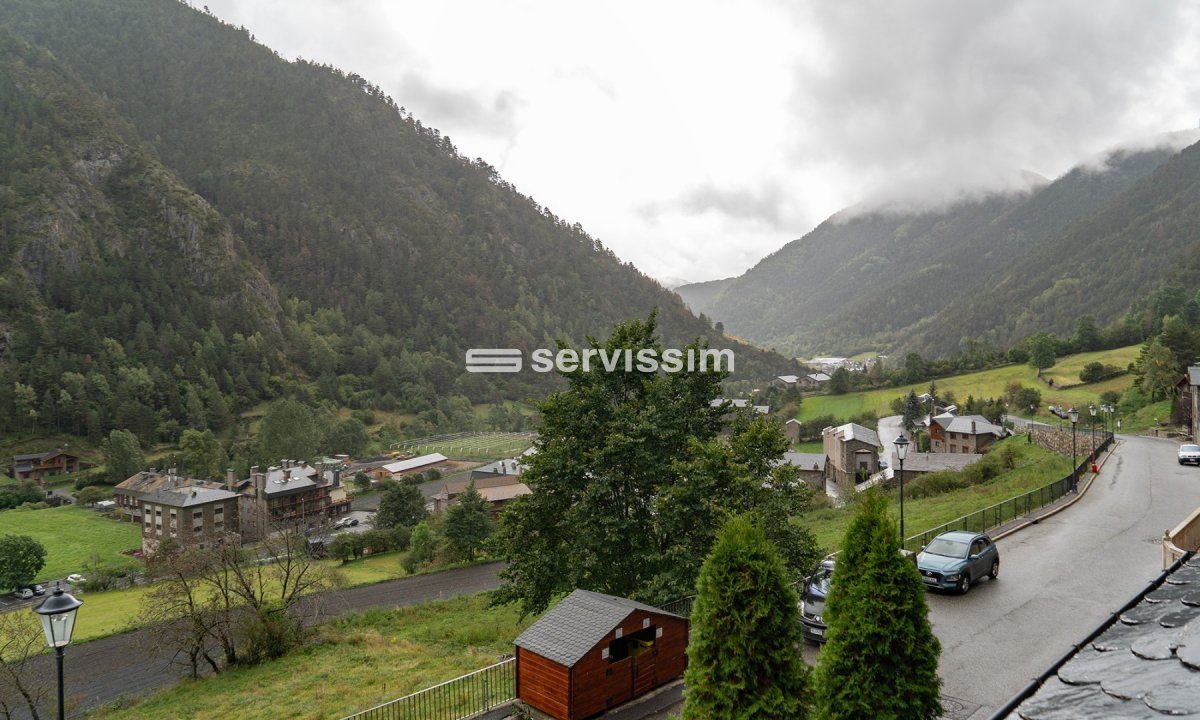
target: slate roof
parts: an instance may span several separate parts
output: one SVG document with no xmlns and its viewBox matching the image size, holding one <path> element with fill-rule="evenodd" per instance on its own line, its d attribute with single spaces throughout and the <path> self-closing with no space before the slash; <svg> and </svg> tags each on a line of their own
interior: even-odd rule
<svg viewBox="0 0 1200 720">
<path fill-rule="evenodd" d="M 1188 383 L 1193 386 L 1200 385 L 1200 367 L 1190 366 L 1187 369 Z"/>
<path fill-rule="evenodd" d="M 970 415 L 966 416 L 956 416 L 943 426 L 949 432 L 953 432 L 979 435 L 992 434 L 998 437 L 1004 437 L 1006 433 L 1005 428 L 991 423 L 981 415 Z"/>
<path fill-rule="evenodd" d="M 826 382 L 831 380 L 831 376 L 824 373 L 814 373 L 806 376 L 816 382 Z"/>
<path fill-rule="evenodd" d="M 776 378 L 780 380 L 787 384 L 793 384 L 797 382 L 799 378 L 795 375 L 781 375 Z"/>
<path fill-rule="evenodd" d="M 389 472 L 394 474 L 436 463 L 445 461 L 449 458 L 440 453 L 433 453 L 413 458 L 384 465 L 383 468 Z"/>
<path fill-rule="evenodd" d="M 823 469 L 825 464 L 825 455 L 821 453 L 810 453 L 790 452 L 784 452 L 783 458 L 783 462 L 789 463 L 805 470 Z"/>
<path fill-rule="evenodd" d="M 1194 556 L 1169 573 L 1161 584 L 1120 615 L 1118 620 L 1081 647 L 1017 707 L 1015 716 L 1029 720 L 1057 718 L 1149 718 L 1200 713 L 1200 557 Z"/>
<path fill-rule="evenodd" d="M 143 502 L 183 508 L 197 506 L 239 497 L 238 494 L 225 489 L 194 486 L 186 486 L 174 489 L 161 488 L 153 491 L 141 494 L 139 498 Z"/>
<path fill-rule="evenodd" d="M 948 470 L 960 470 L 982 458 L 983 454 L 967 453 L 908 453 L 905 459 L 904 468 L 906 472 L 932 472 Z M 900 465 L 894 451 L 891 455 L 891 467 L 898 470 Z"/>
<path fill-rule="evenodd" d="M 657 608 L 627 599 L 584 590 L 576 589 L 514 640 L 514 644 L 565 667 L 572 667 L 588 652 L 604 639 L 636 609 L 667 616 L 680 617 Z"/>
<path fill-rule="evenodd" d="M 848 423 L 838 427 L 833 431 L 838 433 L 844 442 L 848 442 L 852 440 L 859 440 L 878 447 L 882 447 L 877 433 L 863 426 L 853 423 Z"/>
</svg>

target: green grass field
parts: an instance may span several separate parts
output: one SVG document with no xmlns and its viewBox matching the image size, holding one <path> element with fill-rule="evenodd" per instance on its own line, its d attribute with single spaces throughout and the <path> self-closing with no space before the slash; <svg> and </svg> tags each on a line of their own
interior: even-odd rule
<svg viewBox="0 0 1200 720">
<path fill-rule="evenodd" d="M 985 483 L 922 499 L 905 498 L 905 534 L 909 537 L 1060 479 L 1070 473 L 1070 460 L 1033 445 L 1028 445 L 1024 436 L 1016 436 L 1003 442 L 1016 446 L 1019 454 L 1014 468 Z M 820 546 L 830 553 L 839 549 L 844 535 L 856 508 L 852 506 L 816 510 L 799 518 L 798 523 L 812 532 Z M 899 522 L 898 489 L 889 491 L 891 517 Z"/>
<path fill-rule="evenodd" d="M 520 621 L 517 607 L 488 608 L 486 595 L 481 594 L 393 610 L 374 610 L 343 617 L 319 628 L 316 641 L 305 649 L 261 666 L 231 670 L 214 678 L 187 683 L 126 708 L 98 712 L 91 716 L 115 720 L 164 720 L 185 717 L 196 720 L 277 717 L 322 719 L 341 717 L 499 662 L 501 655 L 513 653 L 512 640 L 532 622 L 533 617 Z"/>
<path fill-rule="evenodd" d="M 441 453 L 452 459 L 498 459 L 512 457 L 520 453 L 534 443 L 534 433 L 492 432 L 463 432 L 410 440 L 400 443 L 395 449 L 417 454 Z"/>
<path fill-rule="evenodd" d="M 1123 375 L 1097 383 L 1081 385 L 1078 374 L 1088 362 L 1099 362 L 1123 369 L 1137 358 L 1141 346 L 1130 346 L 1125 348 L 1081 354 L 1060 358 L 1055 366 L 1043 372 L 1043 377 L 1055 380 L 1053 389 L 1043 380 L 1039 380 L 1035 369 L 1026 364 L 1017 364 L 935 380 L 940 393 L 951 391 L 960 404 L 970 396 L 977 398 L 1001 398 L 1008 383 L 1017 382 L 1038 389 L 1042 395 L 1042 402 L 1035 417 L 1045 420 L 1054 419 L 1046 410 L 1047 405 L 1074 406 L 1085 409 L 1089 403 L 1099 403 L 1100 394 L 1108 390 L 1122 391 L 1132 383 L 1132 375 Z M 904 396 L 911 390 L 919 394 L 927 392 L 930 382 L 924 382 L 905 386 L 838 395 L 823 395 L 804 398 L 797 419 L 804 420 L 826 415 L 844 420 L 864 412 L 874 412 L 880 417 L 892 414 L 891 403 L 894 398 Z M 1012 414 L 1027 416 L 1028 409 L 1009 408 Z M 1063 384 L 1078 386 L 1062 389 Z"/>
<path fill-rule="evenodd" d="M 39 580 L 61 579 L 70 573 L 84 572 L 84 566 L 96 556 L 105 564 L 134 567 L 140 566 L 141 561 L 121 552 L 141 548 L 141 531 L 137 524 L 107 519 L 93 510 L 77 506 L 66 506 L 32 511 L 9 510 L 0 512 L 0 533 L 28 535 L 41 542 L 46 549 L 46 565 L 38 575 Z"/>
</svg>

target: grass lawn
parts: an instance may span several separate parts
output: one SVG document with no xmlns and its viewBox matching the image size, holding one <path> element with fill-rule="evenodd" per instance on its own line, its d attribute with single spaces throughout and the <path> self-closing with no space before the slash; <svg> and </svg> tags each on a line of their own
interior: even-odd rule
<svg viewBox="0 0 1200 720">
<path fill-rule="evenodd" d="M 1019 453 L 1015 468 L 985 483 L 922 499 L 905 498 L 905 534 L 911 536 L 1058 480 L 1070 473 L 1070 460 L 1033 445 L 1027 445 L 1024 436 L 1017 436 L 1006 441 L 1018 447 Z M 817 510 L 800 517 L 797 522 L 811 531 L 820 546 L 830 553 L 839 549 L 845 532 L 857 508 L 851 505 L 846 507 Z M 899 515 L 899 490 L 889 490 L 889 513 L 898 523 Z"/>
<path fill-rule="evenodd" d="M 344 716 L 499 662 L 501 655 L 513 653 L 512 640 L 532 622 L 532 617 L 519 622 L 517 607 L 488 608 L 486 593 L 393 610 L 373 610 L 346 616 L 319 628 L 314 644 L 279 660 L 256 667 L 231 670 L 214 678 L 188 683 L 127 708 L 98 712 L 92 716 L 114 720 L 191 718 L 196 720 L 277 717 L 320 719 Z"/>
<path fill-rule="evenodd" d="M 38 575 L 39 581 L 61 579 L 70 573 L 84 572 L 84 566 L 97 555 L 102 563 L 119 566 L 138 567 L 142 561 L 120 552 L 141 548 L 140 525 L 108 519 L 93 510 L 77 506 L 63 507 L 29 511 L 9 510 L 0 512 L 0 533 L 28 535 L 42 543 L 46 550 L 46 565 Z"/>
<path fill-rule="evenodd" d="M 463 437 L 432 440 L 428 442 L 406 441 L 400 449 L 417 454 L 441 453 L 450 458 L 482 458 L 497 459 L 513 457 L 533 444 L 533 437 L 527 433 L 494 432 L 465 435 Z"/>
<path fill-rule="evenodd" d="M 1097 383 L 1081 385 L 1078 375 L 1086 363 L 1099 362 L 1123 369 L 1137 358 L 1141 346 L 1130 346 L 1111 350 L 1079 354 L 1061 358 L 1055 366 L 1043 372 L 1043 377 L 1054 379 L 1055 387 L 1049 387 L 1045 381 L 1037 379 L 1037 371 L 1027 364 L 1016 364 L 935 380 L 940 392 L 952 391 L 957 401 L 962 404 L 970 395 L 976 398 L 1001 397 L 1008 383 L 1015 382 L 1038 389 L 1043 397 L 1036 417 L 1048 421 L 1054 418 L 1045 411 L 1047 405 L 1062 405 L 1086 408 L 1089 403 L 1099 403 L 1099 395 L 1106 390 L 1122 391 L 1132 383 L 1132 375 L 1123 375 Z M 890 405 L 893 398 L 905 396 L 911 389 L 919 395 L 928 391 L 929 381 L 910 385 L 841 395 L 823 395 L 806 397 L 801 405 L 798 419 L 805 420 L 828 414 L 843 420 L 867 411 L 873 411 L 880 417 L 892 414 Z M 1023 416 L 1029 415 L 1027 409 L 1010 408 L 1011 413 Z M 1061 389 L 1062 384 L 1078 386 Z"/>
</svg>

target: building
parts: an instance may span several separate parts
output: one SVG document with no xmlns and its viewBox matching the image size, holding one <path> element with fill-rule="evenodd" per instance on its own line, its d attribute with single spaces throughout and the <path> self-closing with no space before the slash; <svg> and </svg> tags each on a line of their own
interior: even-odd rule
<svg viewBox="0 0 1200 720">
<path fill-rule="evenodd" d="M 827 459 L 825 478 L 839 484 L 861 482 L 880 471 L 879 454 L 882 446 L 875 431 L 853 423 L 848 423 L 842 426 L 825 428 L 822 433 L 824 454 Z"/>
<path fill-rule="evenodd" d="M 735 409 L 750 409 L 759 414 L 769 414 L 770 410 L 770 406 L 764 405 L 753 405 L 750 400 L 739 398 L 717 398 L 710 401 L 710 407 L 716 408 L 726 404 Z"/>
<path fill-rule="evenodd" d="M 799 379 L 799 385 L 806 389 L 816 389 L 827 383 L 831 380 L 831 376 L 822 372 L 811 373 L 804 376 Z"/>
<path fill-rule="evenodd" d="M 520 700 L 558 720 L 578 720 L 591 717 L 650 691 L 682 675 L 687 663 L 688 622 L 685 618 L 627 599 L 577 589 L 515 639 L 517 696 Z"/>
<path fill-rule="evenodd" d="M 251 468 L 251 477 L 237 484 L 236 489 L 241 496 L 242 535 L 247 539 L 263 538 L 274 528 L 284 526 L 307 528 L 319 526 L 350 510 L 350 499 L 340 482 L 340 473 L 338 469 L 315 468 L 303 462 L 284 460 L 280 466 L 272 466 L 261 472 L 257 466 Z"/>
<path fill-rule="evenodd" d="M 1200 437 L 1200 367 L 1190 366 L 1176 386 L 1178 398 L 1175 405 L 1172 419 L 1174 423 L 1184 426 L 1193 442 Z"/>
<path fill-rule="evenodd" d="M 438 469 L 445 466 L 448 461 L 447 457 L 439 452 L 387 463 L 373 470 L 369 473 L 376 482 L 386 479 L 396 479 L 402 476 L 431 469 Z"/>
<path fill-rule="evenodd" d="M 154 469 L 147 471 L 140 472 L 128 478 L 114 487 L 114 496 L 118 510 L 122 517 L 132 522 L 142 522 L 142 506 L 140 501 L 143 495 L 153 492 L 161 488 L 174 475 L 173 471 L 159 473 Z"/>
<path fill-rule="evenodd" d="M 920 475 L 933 472 L 948 471 L 960 471 L 983 458 L 983 454 L 965 454 L 909 452 L 906 456 L 904 464 L 904 470 L 906 482 L 914 479 Z M 899 481 L 898 476 L 900 464 L 893 450 L 890 456 L 890 466 L 895 473 L 888 485 L 897 485 Z"/>
<path fill-rule="evenodd" d="M 784 427 L 785 435 L 790 443 L 797 443 L 801 442 L 801 437 L 802 423 L 798 420 L 793 418 L 786 421 Z"/>
<path fill-rule="evenodd" d="M 823 494 L 825 493 L 826 456 L 818 453 L 789 452 L 784 453 L 782 462 L 797 466 L 800 471 L 800 478 L 813 489 Z"/>
<path fill-rule="evenodd" d="M 467 488 L 473 482 L 478 493 L 490 504 L 493 515 L 498 515 L 505 505 L 514 498 L 531 494 L 532 490 L 522 482 L 517 474 L 481 473 L 478 478 L 473 472 L 470 480 L 460 480 L 444 484 L 441 490 L 431 497 L 433 512 L 440 513 L 448 509 Z"/>
<path fill-rule="evenodd" d="M 7 470 L 8 475 L 18 480 L 32 480 L 40 484 L 45 476 L 60 475 L 76 472 L 90 466 L 82 461 L 79 457 L 69 453 L 61 448 L 40 453 L 18 455 L 14 456 Z"/>
<path fill-rule="evenodd" d="M 226 488 L 206 481 L 168 474 L 154 489 L 140 493 L 137 499 L 142 525 L 142 551 L 148 555 L 157 552 L 162 542 L 170 538 L 182 548 L 206 548 L 220 543 L 241 541 L 239 508 L 241 495 Z"/>
<path fill-rule="evenodd" d="M 961 453 L 976 454 L 985 452 L 994 442 L 1007 436 L 1007 428 L 993 424 L 981 415 L 956 416 L 949 413 L 934 416 L 930 425 L 930 451 L 936 453 Z"/>
</svg>

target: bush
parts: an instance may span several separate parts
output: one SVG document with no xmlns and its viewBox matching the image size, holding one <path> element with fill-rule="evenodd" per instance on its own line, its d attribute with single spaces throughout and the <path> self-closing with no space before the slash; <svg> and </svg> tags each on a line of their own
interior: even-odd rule
<svg viewBox="0 0 1200 720">
<path fill-rule="evenodd" d="M 910 499 L 917 499 L 939 495 L 955 490 L 967 487 L 969 483 L 961 473 L 953 471 L 941 471 L 920 475 L 913 480 L 905 482 L 905 495 Z"/>
</svg>

